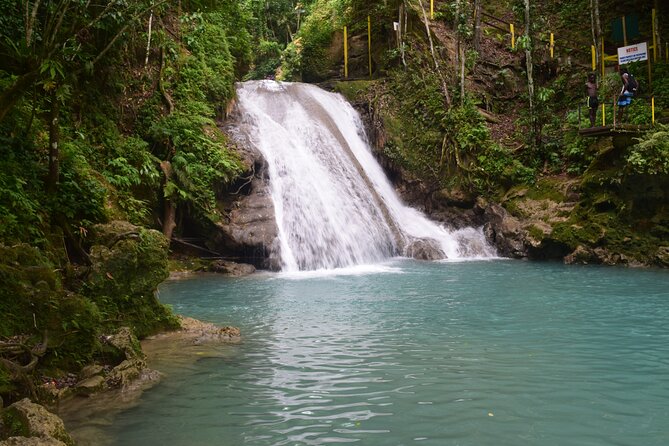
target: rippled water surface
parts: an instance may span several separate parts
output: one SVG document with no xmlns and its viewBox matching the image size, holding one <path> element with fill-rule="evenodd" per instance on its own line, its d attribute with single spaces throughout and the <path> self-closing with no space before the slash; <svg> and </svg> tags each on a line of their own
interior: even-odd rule
<svg viewBox="0 0 669 446">
<path fill-rule="evenodd" d="M 362 445 L 669 445 L 669 276 L 668 272 L 504 261 L 445 263 L 398 261 L 378 267 L 348 271 L 341 275 L 312 273 L 289 276 L 262 274 L 240 279 L 206 276 L 163 284 L 159 298 L 173 306 L 177 312 L 212 322 L 240 326 L 244 340 L 196 363 L 165 369 L 167 378 L 144 395 L 140 405 L 120 414 L 105 432 L 118 445 L 315 445 L 352 442 Z"/>
</svg>

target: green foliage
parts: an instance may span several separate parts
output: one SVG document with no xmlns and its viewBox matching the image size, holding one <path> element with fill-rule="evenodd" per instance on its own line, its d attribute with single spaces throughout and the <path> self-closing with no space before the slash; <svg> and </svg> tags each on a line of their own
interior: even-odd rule
<svg viewBox="0 0 669 446">
<path fill-rule="evenodd" d="M 473 105 L 469 103 L 464 106 L 451 108 L 444 117 L 443 124 L 446 134 L 446 138 L 451 144 L 449 148 L 451 159 L 460 168 L 467 172 L 468 180 L 481 192 L 493 191 L 500 185 L 508 186 L 514 182 L 524 183 L 533 181 L 534 171 L 513 158 L 512 154 L 504 147 L 491 141 L 488 129 L 483 118 Z"/>
<path fill-rule="evenodd" d="M 229 150 L 224 136 L 212 120 L 187 110 L 183 112 L 176 112 L 159 120 L 151 129 L 151 136 L 157 141 L 163 141 L 174 150 L 172 165 L 175 175 L 167 184 L 164 190 L 165 197 L 193 204 L 196 210 L 211 218 L 215 218 L 215 190 L 217 185 L 231 181 L 241 170 L 238 158 Z"/>
<path fill-rule="evenodd" d="M 234 61 L 228 45 L 228 41 L 223 14 L 214 13 L 202 14 L 196 13 L 186 17 L 183 24 L 187 31 L 184 35 L 185 43 L 191 54 L 181 56 L 177 63 L 175 68 L 178 72 L 175 93 L 176 99 L 194 99 L 207 100 L 213 103 L 225 103 L 233 97 L 234 67 Z"/>
<path fill-rule="evenodd" d="M 90 166 L 86 158 L 80 152 L 77 144 L 69 142 L 62 145 L 61 156 L 61 177 L 59 185 L 59 193 L 52 198 L 52 207 L 57 213 L 66 217 L 73 229 L 77 230 L 81 227 L 86 227 L 94 223 L 104 221 L 106 217 L 104 203 L 107 192 L 95 172 Z"/>
<path fill-rule="evenodd" d="M 282 50 L 281 45 L 277 42 L 263 40 L 259 42 L 253 63 L 252 69 L 245 77 L 245 79 L 258 79 L 273 78 L 275 75 L 277 70 L 281 64 L 281 56 Z"/>
<path fill-rule="evenodd" d="M 22 240 L 37 244 L 43 240 L 45 227 L 46 211 L 40 201 L 44 198 L 39 190 L 41 185 L 39 165 L 31 146 L 21 139 L 8 138 L 0 136 L 0 240 L 13 241 Z"/>
<path fill-rule="evenodd" d="M 335 34 L 335 30 L 343 26 L 341 22 L 343 16 L 337 13 L 342 5 L 335 0 L 317 0 L 312 13 L 304 22 L 294 39 L 287 47 L 284 54 L 280 78 L 287 80 L 302 80 L 306 82 L 315 82 L 325 79 L 338 61 L 333 60 L 330 54 L 329 49 Z"/>
<path fill-rule="evenodd" d="M 638 143 L 630 147 L 626 160 L 627 164 L 625 169 L 627 173 L 632 174 L 669 175 L 669 127 L 659 124 L 656 128 L 648 132 L 642 137 L 637 139 Z"/>
<path fill-rule="evenodd" d="M 653 64 L 653 80 L 651 93 L 655 98 L 656 106 L 664 108 L 669 108 L 669 62 L 665 61 L 658 61 Z"/>
</svg>

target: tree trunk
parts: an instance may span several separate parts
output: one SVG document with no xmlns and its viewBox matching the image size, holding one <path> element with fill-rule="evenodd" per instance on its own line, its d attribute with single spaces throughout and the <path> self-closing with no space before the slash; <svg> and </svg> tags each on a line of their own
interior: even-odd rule
<svg viewBox="0 0 669 446">
<path fill-rule="evenodd" d="M 460 60 L 460 56 L 461 36 L 459 31 L 460 11 L 460 0 L 455 0 L 455 10 L 453 26 L 453 30 L 456 36 L 455 67 L 455 73 L 459 72 Z"/>
<path fill-rule="evenodd" d="M 465 58 L 466 60 L 465 53 L 465 48 L 464 44 L 460 44 L 460 93 L 461 105 L 464 106 L 465 100 Z"/>
<path fill-rule="evenodd" d="M 152 33 L 153 11 L 152 11 L 149 18 L 148 26 L 148 30 L 147 35 L 148 33 L 146 52 L 144 66 L 146 68 L 148 64 L 150 52 L 151 44 Z"/>
<path fill-rule="evenodd" d="M 481 0 L 474 0 L 474 32 L 473 41 L 474 49 L 478 52 L 480 52 L 481 27 Z"/>
<path fill-rule="evenodd" d="M 601 72 L 601 27 L 599 11 L 599 0 L 590 0 L 591 28 L 593 43 L 595 50 L 597 72 Z"/>
<path fill-rule="evenodd" d="M 422 0 L 419 0 L 420 8 L 421 6 L 425 26 L 428 39 L 430 46 L 431 53 L 435 67 L 435 70 L 439 76 L 441 81 L 442 89 L 442 93 L 444 97 L 447 107 L 450 107 L 451 103 L 450 96 L 448 91 L 448 87 L 442 71 L 440 68 L 438 58 L 434 48 L 430 29 L 426 11 L 423 4 Z"/>
<path fill-rule="evenodd" d="M 173 232 L 176 227 L 176 213 L 177 207 L 175 202 L 169 197 L 165 197 L 163 219 L 163 234 L 168 240 L 172 239 Z M 165 185 L 169 182 L 173 173 L 172 167 L 170 161 L 161 161 L 160 167 L 165 177 Z"/>
<path fill-rule="evenodd" d="M 527 41 L 525 50 L 526 60 L 526 67 L 528 86 L 529 105 L 530 117 L 533 122 L 535 118 L 534 101 L 534 92 L 533 69 L 532 51 L 533 43 L 531 36 L 530 7 L 530 0 L 524 0 L 525 8 L 525 34 Z"/>
<path fill-rule="evenodd" d="M 55 194 L 57 190 L 59 177 L 59 141 L 60 137 L 59 118 L 59 111 L 60 105 L 59 101 L 56 97 L 55 88 L 51 95 L 51 99 L 50 112 L 48 116 L 49 140 L 49 149 L 48 153 L 49 167 L 46 185 L 47 194 Z"/>
</svg>

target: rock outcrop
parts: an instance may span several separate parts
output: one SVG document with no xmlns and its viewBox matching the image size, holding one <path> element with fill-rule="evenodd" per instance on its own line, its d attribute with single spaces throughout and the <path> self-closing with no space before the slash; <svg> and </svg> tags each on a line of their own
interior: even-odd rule
<svg viewBox="0 0 669 446">
<path fill-rule="evenodd" d="M 237 151 L 246 167 L 246 171 L 234 186 L 230 188 L 232 192 L 220 197 L 219 206 L 225 209 L 226 219 L 217 223 L 206 231 L 207 246 L 215 252 L 225 252 L 240 262 L 252 265 L 257 268 L 275 270 L 280 269 L 280 258 L 277 238 L 278 230 L 275 219 L 275 213 L 269 187 L 268 166 L 261 153 L 253 147 L 247 136 L 231 125 L 223 129 L 237 144 Z"/>
<path fill-rule="evenodd" d="M 34 403 L 26 398 L 13 404 L 2 412 L 2 425 L 0 431 L 1 435 L 8 438 L 4 441 L 0 441 L 0 446 L 69 446 L 74 445 L 74 441 L 66 431 L 62 420 L 42 406 Z"/>
</svg>

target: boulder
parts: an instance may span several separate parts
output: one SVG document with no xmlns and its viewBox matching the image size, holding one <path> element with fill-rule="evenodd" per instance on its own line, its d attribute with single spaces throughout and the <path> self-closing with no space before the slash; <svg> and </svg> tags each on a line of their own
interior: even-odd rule
<svg viewBox="0 0 669 446">
<path fill-rule="evenodd" d="M 66 431 L 63 422 L 57 415 L 53 414 L 41 405 L 33 403 L 29 399 L 25 398 L 8 407 L 2 414 L 2 418 L 5 429 L 11 437 L 0 445 L 6 445 L 55 445 L 74 445 L 73 440 Z M 36 440 L 30 439 L 36 436 Z"/>
<path fill-rule="evenodd" d="M 140 357 L 143 358 L 143 355 L 139 341 L 130 328 L 126 327 L 121 327 L 117 332 L 104 338 L 105 343 L 115 348 L 125 356 L 125 359 L 132 359 Z"/>
<path fill-rule="evenodd" d="M 255 272 L 257 270 L 253 265 L 221 260 L 217 260 L 212 262 L 208 269 L 209 271 L 223 274 L 231 276 L 238 277 L 249 275 Z"/>
<path fill-rule="evenodd" d="M 527 238 L 527 232 L 523 229 L 520 221 L 511 215 L 502 207 L 496 204 L 489 204 L 485 207 L 484 216 L 487 221 L 483 229 L 486 237 L 490 243 L 496 246 L 500 255 L 507 257 L 519 258 L 523 258 L 527 257 L 527 249 L 524 242 Z"/>
<path fill-rule="evenodd" d="M 447 257 L 443 251 L 438 245 L 438 241 L 431 239 L 415 239 L 408 244 L 405 249 L 405 255 L 414 259 L 431 261 L 435 260 L 444 259 Z"/>
<path fill-rule="evenodd" d="M 572 252 L 564 257 L 564 264 L 580 264 L 599 263 L 597 258 L 595 254 L 589 249 L 581 245 L 580 245 Z"/>
<path fill-rule="evenodd" d="M 74 388 L 75 393 L 81 395 L 89 395 L 103 390 L 105 385 L 106 381 L 104 377 L 100 375 L 95 375 L 78 382 Z"/>
<path fill-rule="evenodd" d="M 665 267 L 669 267 L 669 246 L 662 246 L 658 248 L 658 249 L 655 256 L 655 260 L 658 265 Z"/>
<path fill-rule="evenodd" d="M 219 327 L 211 323 L 203 322 L 192 318 L 180 316 L 179 318 L 181 323 L 180 338 L 190 340 L 195 344 L 200 344 L 206 342 L 234 341 L 240 337 L 240 331 L 238 328 L 229 326 Z"/>
<path fill-rule="evenodd" d="M 176 328 L 176 320 L 170 309 L 158 301 L 155 294 L 158 285 L 169 276 L 167 255 L 169 244 L 167 240 L 160 232 L 137 227 L 127 222 L 115 221 L 110 223 L 95 225 L 89 240 L 92 244 L 90 251 L 91 264 L 85 287 L 85 295 L 95 302 L 106 314 L 108 318 L 122 320 L 133 328 L 136 336 L 143 337 L 161 330 Z"/>
</svg>

